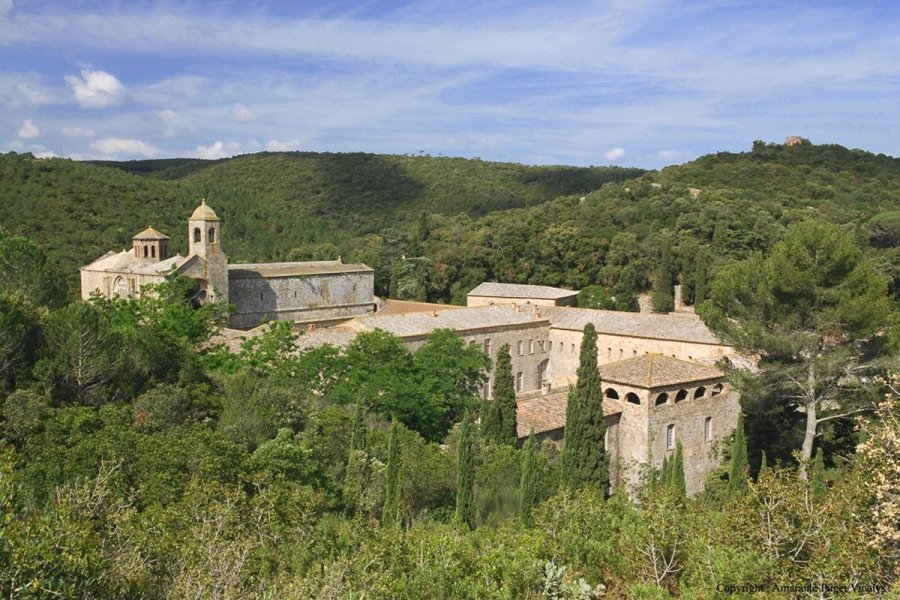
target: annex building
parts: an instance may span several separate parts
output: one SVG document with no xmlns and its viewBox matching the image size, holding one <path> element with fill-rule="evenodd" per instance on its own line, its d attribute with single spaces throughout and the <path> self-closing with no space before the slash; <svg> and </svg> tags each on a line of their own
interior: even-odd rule
<svg viewBox="0 0 900 600">
<path fill-rule="evenodd" d="M 234 307 L 227 324 L 235 328 L 250 328 L 268 320 L 288 320 L 306 323 L 326 323 L 374 312 L 374 274 L 372 269 L 362 264 L 346 264 L 336 261 L 230 264 L 222 246 L 221 220 L 204 199 L 188 220 L 188 256 L 170 255 L 169 237 L 149 227 L 132 238 L 133 247 L 119 252 L 109 252 L 80 270 L 82 299 L 86 299 L 98 292 L 107 298 L 136 296 L 144 285 L 161 283 L 170 278 L 180 276 L 192 278 L 197 282 L 196 302 L 227 302 Z"/>
</svg>

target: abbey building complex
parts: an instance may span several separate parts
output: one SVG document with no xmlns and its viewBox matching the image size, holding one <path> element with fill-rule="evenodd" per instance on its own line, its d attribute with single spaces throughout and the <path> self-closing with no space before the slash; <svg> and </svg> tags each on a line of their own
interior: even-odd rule
<svg viewBox="0 0 900 600">
<path fill-rule="evenodd" d="M 374 294 L 374 272 L 367 266 L 336 261 L 230 264 L 222 246 L 221 220 L 204 201 L 188 219 L 189 256 L 170 255 L 168 237 L 150 227 L 134 236 L 132 249 L 108 253 L 81 269 L 81 290 L 85 299 L 98 292 L 107 297 L 136 295 L 143 286 L 181 275 L 197 281 L 197 302 L 227 302 L 234 308 L 224 337 L 234 339 L 254 335 L 254 328 L 268 320 L 290 320 L 306 331 L 298 339 L 298 350 L 328 344 L 339 347 L 349 344 L 360 333 L 379 329 L 399 337 L 408 348 L 415 349 L 436 329 L 454 329 L 468 344 L 477 346 L 495 362 L 500 346 L 509 345 L 518 400 L 519 438 L 534 430 L 539 437 L 562 440 L 568 387 L 575 382 L 583 328 L 591 322 L 598 333 L 597 348 L 604 393 L 604 408 L 612 485 L 631 487 L 637 483 L 645 466 L 659 467 L 680 443 L 683 447 L 687 494 L 699 492 L 708 474 L 720 464 L 716 447 L 734 431 L 740 410 L 738 397 L 714 363 L 734 355 L 733 349 L 723 343 L 692 313 L 649 314 L 575 308 L 576 292 L 551 287 L 484 282 L 469 293 L 467 307 L 377 299 Z M 492 397 L 492 374 L 481 392 L 487 398 Z"/>
</svg>

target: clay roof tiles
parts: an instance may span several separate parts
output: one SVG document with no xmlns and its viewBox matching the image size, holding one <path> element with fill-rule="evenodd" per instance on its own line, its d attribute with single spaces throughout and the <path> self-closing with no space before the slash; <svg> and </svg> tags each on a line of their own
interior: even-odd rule
<svg viewBox="0 0 900 600">
<path fill-rule="evenodd" d="M 616 311 L 560 307 L 538 307 L 539 314 L 549 318 L 552 328 L 582 331 L 588 322 L 593 323 L 598 333 L 623 336 L 675 340 L 717 345 L 722 343 L 700 318 L 693 315 L 651 314 Z"/>
<path fill-rule="evenodd" d="M 452 329 L 460 332 L 516 325 L 546 326 L 548 322 L 529 313 L 521 313 L 511 307 L 499 306 L 487 306 L 485 307 L 470 307 L 438 311 L 387 315 L 382 316 L 378 314 L 366 317 L 359 317 L 347 324 L 358 331 L 371 331 L 379 329 L 400 337 L 410 337 L 427 335 L 437 329 Z"/>
<path fill-rule="evenodd" d="M 651 353 L 600 366 L 601 377 L 604 382 L 617 383 L 644 388 L 655 388 L 693 382 L 723 378 L 724 374 L 718 368 L 693 362 L 681 360 L 658 354 Z"/>
<path fill-rule="evenodd" d="M 538 299 L 558 299 L 565 298 L 577 295 L 577 291 L 568 290 L 559 288 L 537 285 L 510 284 L 506 283 L 490 282 L 483 282 L 473 289 L 466 295 L 473 296 L 500 297 L 514 299 L 518 298 L 523 299 L 533 298 Z"/>
</svg>

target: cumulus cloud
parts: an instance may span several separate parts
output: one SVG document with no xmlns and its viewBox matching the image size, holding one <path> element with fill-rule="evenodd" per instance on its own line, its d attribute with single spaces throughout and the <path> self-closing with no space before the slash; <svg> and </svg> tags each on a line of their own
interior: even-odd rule
<svg viewBox="0 0 900 600">
<path fill-rule="evenodd" d="M 300 148 L 301 144 L 299 140 L 281 141 L 275 139 L 271 139 L 266 144 L 266 150 L 273 152 L 298 150 Z"/>
<path fill-rule="evenodd" d="M 127 97 L 127 91 L 124 85 L 112 74 L 99 70 L 93 71 L 85 69 L 81 71 L 81 77 L 75 76 L 66 76 L 65 80 L 73 90 L 76 102 L 81 106 L 87 108 L 100 108 L 119 105 L 123 103 Z"/>
<path fill-rule="evenodd" d="M 236 142 L 225 142 L 217 141 L 209 146 L 198 145 L 195 152 L 198 158 L 213 160 L 232 156 L 238 152 L 240 148 L 240 144 Z"/>
<path fill-rule="evenodd" d="M 257 116 L 254 112 L 244 105 L 240 103 L 236 103 L 232 108 L 229 114 L 232 119 L 239 122 L 248 122 L 256 120 Z"/>
<path fill-rule="evenodd" d="M 64 127 L 60 130 L 62 134 L 69 137 L 93 137 L 95 134 L 94 130 L 90 128 L 76 127 Z"/>
<path fill-rule="evenodd" d="M 159 154 L 160 150 L 153 145 L 137 139 L 125 138 L 114 138 L 104 138 L 91 142 L 90 147 L 95 151 L 101 153 L 104 158 L 109 158 L 113 159 L 122 158 L 132 158 L 136 157 L 149 158 Z"/>
<path fill-rule="evenodd" d="M 190 120 L 171 109 L 165 109 L 159 112 L 159 117 L 163 123 L 164 127 L 163 135 L 167 138 L 171 138 L 176 136 L 183 130 L 190 128 Z"/>
<path fill-rule="evenodd" d="M 625 156 L 626 150 L 619 147 L 615 147 L 606 152 L 603 156 L 609 161 L 615 161 L 620 159 Z"/>
<path fill-rule="evenodd" d="M 39 137 L 41 135 L 41 131 L 35 123 L 30 119 L 26 119 L 18 131 L 18 137 L 24 139 L 31 139 Z"/>
</svg>

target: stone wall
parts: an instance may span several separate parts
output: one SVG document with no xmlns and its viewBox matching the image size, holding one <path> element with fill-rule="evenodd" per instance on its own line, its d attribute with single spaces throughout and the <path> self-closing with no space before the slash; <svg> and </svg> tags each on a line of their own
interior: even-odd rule
<svg viewBox="0 0 900 600">
<path fill-rule="evenodd" d="M 655 468 L 659 468 L 666 456 L 672 458 L 675 448 L 667 448 L 666 430 L 669 425 L 674 425 L 674 441 L 682 444 L 684 456 L 686 491 L 689 496 L 701 491 L 708 475 L 722 463 L 714 453 L 732 433 L 737 424 L 740 408 L 739 395 L 725 382 L 722 393 L 711 395 L 711 384 L 707 382 L 687 386 L 688 396 L 685 400 L 675 403 L 673 397 L 677 389 L 669 390 L 669 400 L 666 404 L 650 407 L 649 413 L 651 454 Z M 705 420 L 710 417 L 710 439 L 705 438 Z M 702 386 L 706 388 L 704 396 L 700 398 L 693 397 L 697 389 Z"/>
<path fill-rule="evenodd" d="M 99 291 L 105 298 L 113 298 L 116 292 L 115 286 L 119 277 L 124 281 L 128 297 L 136 296 L 143 286 L 159 284 L 166 281 L 166 277 L 155 275 L 147 275 L 131 273 L 121 273 L 100 271 L 80 270 L 81 282 L 81 295 L 83 300 L 88 300 L 94 291 Z"/>
<path fill-rule="evenodd" d="M 236 309 L 229 319 L 229 325 L 238 328 L 252 327 L 265 320 L 293 320 L 301 322 L 315 322 L 367 314 L 374 311 L 373 287 L 375 274 L 371 271 L 273 277 L 229 278 L 229 301 Z"/>
<path fill-rule="evenodd" d="M 556 306 L 571 306 L 573 307 L 577 305 L 577 296 L 573 296 L 559 299 L 533 298 L 518 298 L 483 296 L 467 296 L 467 306 L 471 307 L 488 306 L 496 305 L 499 306 L 512 306 L 516 307 L 543 306 L 551 307 Z"/>
</svg>

